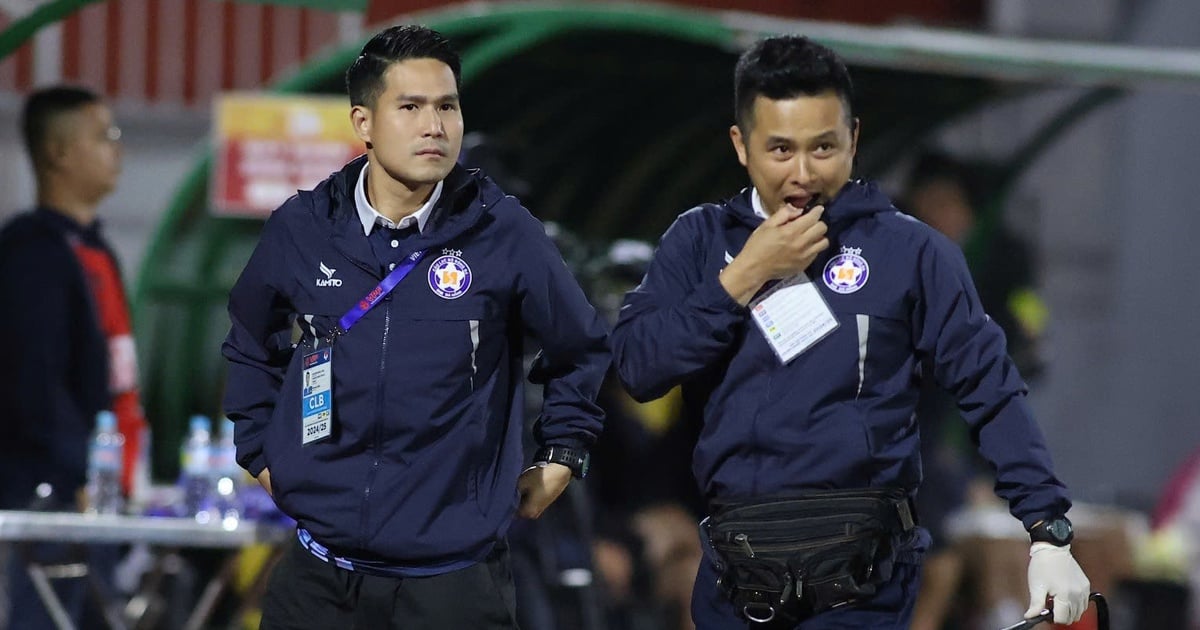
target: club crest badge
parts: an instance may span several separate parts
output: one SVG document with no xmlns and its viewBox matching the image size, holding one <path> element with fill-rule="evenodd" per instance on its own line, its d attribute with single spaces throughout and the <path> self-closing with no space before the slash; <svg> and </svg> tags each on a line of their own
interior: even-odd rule
<svg viewBox="0 0 1200 630">
<path fill-rule="evenodd" d="M 444 249 L 442 256 L 433 261 L 429 269 L 428 280 L 431 290 L 440 297 L 449 300 L 457 299 L 465 294 L 470 286 L 472 278 L 471 269 L 461 257 L 462 250 Z"/>
<path fill-rule="evenodd" d="M 861 255 L 861 248 L 857 248 L 842 246 L 840 254 L 829 260 L 825 267 L 822 275 L 824 282 L 829 289 L 840 294 L 848 294 L 856 292 L 866 284 L 869 276 L 869 265 Z"/>
</svg>

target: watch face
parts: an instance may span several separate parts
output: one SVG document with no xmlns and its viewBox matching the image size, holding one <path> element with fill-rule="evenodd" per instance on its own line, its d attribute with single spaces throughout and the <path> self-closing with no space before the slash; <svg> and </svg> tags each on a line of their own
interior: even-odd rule
<svg viewBox="0 0 1200 630">
<path fill-rule="evenodd" d="M 1052 520 L 1046 524 L 1046 531 L 1054 538 L 1059 541 L 1066 541 L 1071 537 L 1072 531 L 1072 527 L 1069 521 L 1060 518 Z"/>
</svg>

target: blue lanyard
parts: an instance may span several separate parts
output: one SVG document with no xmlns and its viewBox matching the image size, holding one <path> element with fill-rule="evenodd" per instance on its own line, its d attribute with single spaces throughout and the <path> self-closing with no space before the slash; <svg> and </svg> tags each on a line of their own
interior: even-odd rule
<svg viewBox="0 0 1200 630">
<path fill-rule="evenodd" d="M 410 254 L 373 289 L 361 300 L 344 315 L 339 320 L 339 333 L 345 333 L 393 290 L 417 265 L 424 256 L 424 249 Z"/>
</svg>

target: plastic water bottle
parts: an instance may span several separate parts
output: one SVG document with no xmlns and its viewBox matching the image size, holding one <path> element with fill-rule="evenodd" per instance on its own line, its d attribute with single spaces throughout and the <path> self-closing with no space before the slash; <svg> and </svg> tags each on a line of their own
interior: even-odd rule
<svg viewBox="0 0 1200 630">
<path fill-rule="evenodd" d="M 193 415 L 190 420 L 190 430 L 187 438 L 182 446 L 181 459 L 181 477 L 180 481 L 183 491 L 186 514 L 201 523 L 207 523 L 213 520 L 216 515 L 216 508 L 213 494 L 214 482 L 211 465 L 212 454 L 211 435 L 211 424 L 208 418 L 202 415 Z"/>
<path fill-rule="evenodd" d="M 234 423 L 226 417 L 221 422 L 221 434 L 213 453 L 213 472 L 216 480 L 215 491 L 216 504 L 224 526 L 228 528 L 236 527 L 241 516 L 240 487 L 243 478 L 242 471 L 236 460 L 236 447 L 234 441 Z"/>
<path fill-rule="evenodd" d="M 88 472 L 86 490 L 88 513 L 115 514 L 122 512 L 124 506 L 121 485 L 124 437 L 116 428 L 116 416 L 112 411 L 99 411 L 96 417 L 96 427 L 89 444 Z"/>
</svg>

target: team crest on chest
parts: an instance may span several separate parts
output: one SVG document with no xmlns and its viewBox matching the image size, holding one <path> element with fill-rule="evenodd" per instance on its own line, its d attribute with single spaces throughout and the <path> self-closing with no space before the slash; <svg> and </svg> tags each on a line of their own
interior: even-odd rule
<svg viewBox="0 0 1200 630">
<path fill-rule="evenodd" d="M 472 278 L 471 269 L 461 257 L 462 250 L 444 249 L 443 255 L 434 261 L 429 268 L 428 280 L 431 290 L 440 297 L 450 300 L 459 298 L 466 293 L 470 286 Z"/>
<path fill-rule="evenodd" d="M 825 267 L 822 275 L 824 282 L 829 289 L 840 294 L 847 294 L 856 292 L 866 284 L 869 276 L 869 265 L 861 255 L 861 248 L 842 246 L 840 254 L 829 260 Z"/>
</svg>

